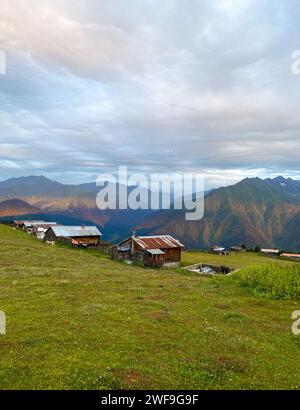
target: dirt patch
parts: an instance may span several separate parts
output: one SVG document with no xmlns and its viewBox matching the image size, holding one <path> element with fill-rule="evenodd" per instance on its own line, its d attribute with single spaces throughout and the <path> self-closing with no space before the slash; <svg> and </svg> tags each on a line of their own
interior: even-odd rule
<svg viewBox="0 0 300 410">
<path fill-rule="evenodd" d="M 166 311 L 158 310 L 159 311 L 154 311 L 146 313 L 146 317 L 147 316 L 153 319 L 159 320 L 163 320 L 167 318 L 168 318 L 168 313 Z"/>
<path fill-rule="evenodd" d="M 247 364 L 245 360 L 233 358 L 234 357 L 222 356 L 217 356 L 216 361 L 216 365 L 219 371 L 225 371 L 223 372 L 232 371 L 236 373 L 244 373 L 247 369 Z"/>
<path fill-rule="evenodd" d="M 116 378 L 119 379 L 121 384 L 123 388 L 131 388 L 139 385 L 144 384 L 147 378 L 146 375 L 138 371 L 130 369 L 112 369 L 111 371 Z"/>
<path fill-rule="evenodd" d="M 162 300 L 162 297 L 159 295 L 151 295 L 147 297 L 146 296 L 146 300 L 154 301 L 158 301 Z"/>
<path fill-rule="evenodd" d="M 261 300 L 257 299 L 259 300 L 253 300 L 249 301 L 248 305 L 254 307 L 266 307 L 267 305 L 267 304 L 266 300 Z"/>
<path fill-rule="evenodd" d="M 217 303 L 219 304 L 215 304 L 214 307 L 218 309 L 222 309 L 223 310 L 231 308 L 229 307 L 231 306 L 227 304 Z"/>
</svg>

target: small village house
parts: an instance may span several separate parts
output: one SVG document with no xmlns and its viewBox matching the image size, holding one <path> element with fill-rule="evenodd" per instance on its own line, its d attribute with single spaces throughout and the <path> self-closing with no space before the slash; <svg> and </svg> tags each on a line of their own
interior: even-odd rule
<svg viewBox="0 0 300 410">
<path fill-rule="evenodd" d="M 40 225 L 45 223 L 45 221 L 24 221 L 22 228 L 26 233 L 31 234 L 32 232 L 33 227 L 36 225 Z"/>
<path fill-rule="evenodd" d="M 217 254 L 220 255 L 228 255 L 228 252 L 225 247 L 219 246 L 215 246 L 211 248 L 211 253 Z"/>
<path fill-rule="evenodd" d="M 246 249 L 244 247 L 240 246 L 231 246 L 230 249 L 230 251 L 238 253 L 246 252 Z"/>
<path fill-rule="evenodd" d="M 48 229 L 53 226 L 61 226 L 54 222 L 46 222 L 42 224 L 34 224 L 31 228 L 31 234 L 37 238 L 37 239 L 42 240 L 45 238 L 45 235 Z"/>
<path fill-rule="evenodd" d="M 33 220 L 19 220 L 17 221 L 13 221 L 13 223 L 12 225 L 18 229 L 20 229 L 26 231 L 27 233 L 31 233 L 31 230 L 34 225 L 43 224 L 48 223 L 45 221 L 41 220 L 37 221 Z"/>
<path fill-rule="evenodd" d="M 50 227 L 56 225 L 56 222 L 37 221 L 25 221 L 24 224 L 24 228 L 23 228 L 26 232 L 27 234 L 31 235 L 35 235 L 38 228 L 41 227 L 47 227 L 47 229 L 45 231 Z"/>
<path fill-rule="evenodd" d="M 102 234 L 96 226 L 52 226 L 46 231 L 44 240 L 48 243 L 52 243 L 54 242 L 61 241 L 74 246 L 93 247 L 99 246 Z"/>
<path fill-rule="evenodd" d="M 12 222 L 12 227 L 13 227 L 17 229 L 22 229 L 22 227 L 24 223 L 25 222 L 20 220 L 16 220 Z"/>
<path fill-rule="evenodd" d="M 169 235 L 145 236 L 137 236 L 133 235 L 133 236 L 112 247 L 111 252 L 111 259 L 124 260 L 143 263 L 144 266 L 149 267 L 176 267 L 180 265 L 182 250 L 185 246 Z"/>
<path fill-rule="evenodd" d="M 280 256 L 280 251 L 277 249 L 261 249 L 261 254 L 265 255 L 266 256 L 275 257 Z"/>
<path fill-rule="evenodd" d="M 292 259 L 296 261 L 299 261 L 300 263 L 300 254 L 286 253 L 282 253 L 281 256 L 287 258 Z"/>
</svg>

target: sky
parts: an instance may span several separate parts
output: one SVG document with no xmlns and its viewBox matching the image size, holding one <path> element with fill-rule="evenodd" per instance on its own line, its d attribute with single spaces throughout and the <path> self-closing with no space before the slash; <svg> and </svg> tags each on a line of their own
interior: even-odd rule
<svg viewBox="0 0 300 410">
<path fill-rule="evenodd" d="M 299 155 L 300 145 L 300 76 L 292 72 L 292 53 L 300 48 L 300 2 L 295 0 L 125 0 L 11 0 L 0 4 L 0 50 L 6 54 L 6 74 L 0 75 L 0 179 L 28 175 L 43 175 L 62 182 L 72 183 L 91 182 L 102 172 L 116 173 L 120 165 L 127 165 L 131 171 L 147 173 L 200 173 L 204 177 L 207 188 L 228 185 L 247 177 L 269 177 L 282 175 L 300 179 Z"/>
</svg>

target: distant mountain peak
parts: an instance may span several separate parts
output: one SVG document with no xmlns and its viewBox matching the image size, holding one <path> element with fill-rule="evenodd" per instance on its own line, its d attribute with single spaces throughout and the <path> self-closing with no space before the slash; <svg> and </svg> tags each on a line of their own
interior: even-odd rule
<svg viewBox="0 0 300 410">
<path fill-rule="evenodd" d="M 8 185 L 11 184 L 28 183 L 43 184 L 41 183 L 54 184 L 58 184 L 62 185 L 60 183 L 52 180 L 42 175 L 31 175 L 29 176 L 14 177 L 3 181 L 0 181 L 0 184 L 4 184 Z"/>
<path fill-rule="evenodd" d="M 42 175 L 32 175 L 21 177 L 8 179 L 4 181 L 0 181 L 0 195 L 8 195 L 16 198 L 21 197 L 21 198 L 29 195 L 34 196 L 49 196 L 58 194 L 63 195 L 66 191 L 66 186 L 58 182 L 49 179 Z"/>
<path fill-rule="evenodd" d="M 0 202 L 0 217 L 10 216 L 21 215 L 39 212 L 39 208 L 32 206 L 26 202 L 22 200 L 17 198 L 12 198 L 14 199 L 11 199 Z"/>
<path fill-rule="evenodd" d="M 284 183 L 288 182 L 288 179 L 287 179 L 282 176 L 278 176 L 272 179 L 268 179 L 270 180 L 277 183 Z"/>
<path fill-rule="evenodd" d="M 60 185 L 62 184 L 54 180 L 52 180 L 42 175 L 29 175 L 31 176 L 22 177 L 23 180 L 31 182 L 30 181 L 37 183 L 43 183 L 60 184 Z"/>
</svg>

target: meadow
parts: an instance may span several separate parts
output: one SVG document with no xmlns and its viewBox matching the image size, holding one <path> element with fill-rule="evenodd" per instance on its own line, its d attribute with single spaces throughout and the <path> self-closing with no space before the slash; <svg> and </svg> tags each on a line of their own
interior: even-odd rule
<svg viewBox="0 0 300 410">
<path fill-rule="evenodd" d="M 253 293 L 261 297 L 265 297 L 275 299 L 291 299 L 300 300 L 300 263 L 288 266 L 282 265 L 277 265 L 277 266 L 265 264 L 260 266 L 251 266 L 242 270 L 236 275 L 234 275 L 233 279 Z"/>
<path fill-rule="evenodd" d="M 47 245 L 9 227 L 0 225 L 0 309 L 7 314 L 7 335 L 0 335 L 0 389 L 237 389 L 300 389 L 300 371 L 297 358 L 300 352 L 300 338 L 291 333 L 291 313 L 300 308 L 299 292 L 293 291 L 287 294 L 287 289 L 273 295 L 270 289 L 288 272 L 289 281 L 299 274 L 298 264 L 265 258 L 255 254 L 228 255 L 229 265 L 242 269 L 232 276 L 211 279 L 184 273 L 183 269 L 173 270 L 156 270 L 127 265 L 109 260 L 107 256 L 94 252 Z M 211 261 L 218 257 L 201 252 L 184 252 L 183 265 Z M 265 274 L 260 275 L 263 266 Z"/>
<path fill-rule="evenodd" d="M 182 263 L 183 267 L 184 266 L 192 265 L 200 262 L 221 265 L 229 266 L 236 269 L 247 267 L 251 265 L 277 265 L 275 266 L 281 265 L 282 266 L 295 265 L 295 263 L 287 260 L 267 257 L 257 253 L 249 252 L 235 253 L 233 252 L 228 255 L 218 255 L 203 251 L 189 251 L 183 252 Z"/>
</svg>

